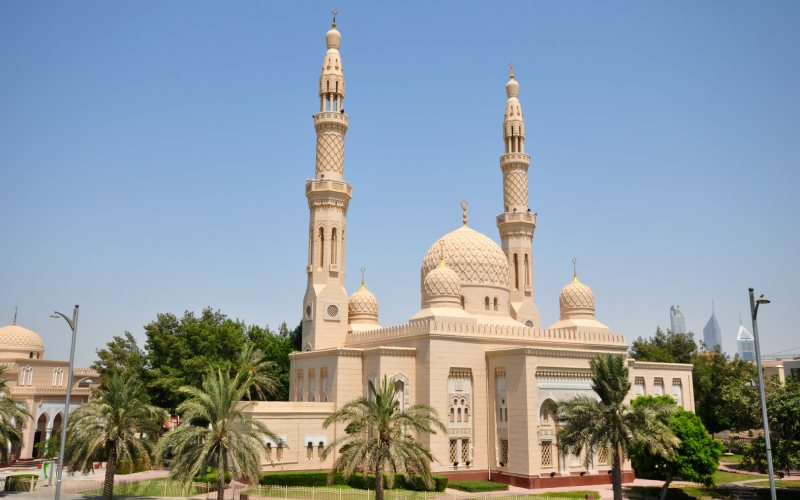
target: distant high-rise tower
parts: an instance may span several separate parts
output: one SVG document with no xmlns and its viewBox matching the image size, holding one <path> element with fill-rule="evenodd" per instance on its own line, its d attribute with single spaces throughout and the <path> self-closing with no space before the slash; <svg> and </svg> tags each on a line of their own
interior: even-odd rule
<svg viewBox="0 0 800 500">
<path fill-rule="evenodd" d="M 755 361 L 755 347 L 753 335 L 740 323 L 740 324 L 737 336 L 737 348 L 740 359 L 747 361 Z"/>
<path fill-rule="evenodd" d="M 671 330 L 676 333 L 686 333 L 685 318 L 679 306 L 671 306 L 670 311 L 670 318 Z"/>
<path fill-rule="evenodd" d="M 721 348 L 721 337 L 722 339 L 721 329 L 715 315 L 714 307 L 712 302 L 712 314 L 705 326 L 703 330 L 704 341 L 708 348 L 713 350 L 716 346 Z"/>
</svg>

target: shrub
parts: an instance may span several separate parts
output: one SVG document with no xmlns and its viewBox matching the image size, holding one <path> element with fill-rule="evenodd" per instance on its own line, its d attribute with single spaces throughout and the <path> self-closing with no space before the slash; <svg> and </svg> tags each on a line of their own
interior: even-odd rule
<svg viewBox="0 0 800 500">
<path fill-rule="evenodd" d="M 328 472 L 268 472 L 262 474 L 259 483 L 263 485 L 290 486 L 323 487 L 328 485 Z M 345 484 L 353 488 L 375 490 L 375 478 L 374 473 L 366 477 L 362 474 L 355 474 L 345 481 L 341 475 L 336 476 L 334 484 Z M 427 491 L 428 489 L 419 477 L 409 483 L 403 475 L 397 474 L 395 478 L 394 487 L 404 489 L 418 491 Z M 441 476 L 433 476 L 434 484 L 434 491 L 443 492 L 447 486 L 448 478 Z"/>
<path fill-rule="evenodd" d="M 449 487 L 458 490 L 468 492 L 477 492 L 500 491 L 508 490 L 509 486 L 506 484 L 489 481 L 457 481 L 449 483 Z"/>
<path fill-rule="evenodd" d="M 195 482 L 216 484 L 217 480 L 217 469 L 208 468 L 205 474 L 195 476 L 194 480 Z M 231 479 L 231 474 L 228 472 L 226 472 L 224 478 L 225 484 L 230 483 Z"/>
<path fill-rule="evenodd" d="M 38 478 L 38 474 L 18 474 L 9 476 L 6 478 L 5 489 L 7 491 L 32 491 L 32 482 L 34 487 Z"/>
<path fill-rule="evenodd" d="M 259 484 L 264 485 L 291 486 L 323 487 L 328 485 L 328 472 L 268 472 L 262 473 Z M 339 480 L 334 482 L 339 484 Z"/>
</svg>

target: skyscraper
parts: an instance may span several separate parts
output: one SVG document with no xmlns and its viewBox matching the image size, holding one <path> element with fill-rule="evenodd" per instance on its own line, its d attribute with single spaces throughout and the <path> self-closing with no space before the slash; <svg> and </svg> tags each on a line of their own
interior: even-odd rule
<svg viewBox="0 0 800 500">
<path fill-rule="evenodd" d="M 712 302 L 712 314 L 705 326 L 703 332 L 704 341 L 708 348 L 712 349 L 719 346 L 721 349 L 721 340 L 722 336 L 720 327 L 715 315 L 714 307 Z"/>
<path fill-rule="evenodd" d="M 670 309 L 670 320 L 671 330 L 676 333 L 686 333 L 685 318 L 679 306 L 672 305 Z"/>
<path fill-rule="evenodd" d="M 740 359 L 747 361 L 755 361 L 755 347 L 753 335 L 740 323 L 740 324 L 737 336 L 737 348 Z"/>
</svg>

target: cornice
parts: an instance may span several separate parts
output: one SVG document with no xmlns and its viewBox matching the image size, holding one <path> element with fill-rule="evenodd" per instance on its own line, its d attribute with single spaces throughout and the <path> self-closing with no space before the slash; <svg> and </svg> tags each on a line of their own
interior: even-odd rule
<svg viewBox="0 0 800 500">
<path fill-rule="evenodd" d="M 651 362 L 646 362 L 629 359 L 628 362 L 628 366 L 633 368 L 650 369 L 663 369 L 685 371 L 693 371 L 693 364 L 673 363 Z"/>
</svg>

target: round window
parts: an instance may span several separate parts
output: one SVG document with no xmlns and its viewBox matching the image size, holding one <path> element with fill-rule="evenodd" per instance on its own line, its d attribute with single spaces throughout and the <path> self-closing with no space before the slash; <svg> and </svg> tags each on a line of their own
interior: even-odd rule
<svg viewBox="0 0 800 500">
<path fill-rule="evenodd" d="M 335 317 L 337 316 L 339 311 L 337 306 L 332 304 L 327 307 L 327 312 L 330 317 Z"/>
<path fill-rule="evenodd" d="M 306 306 L 305 310 L 306 318 L 310 319 L 311 318 L 312 308 L 310 304 Z"/>
</svg>

